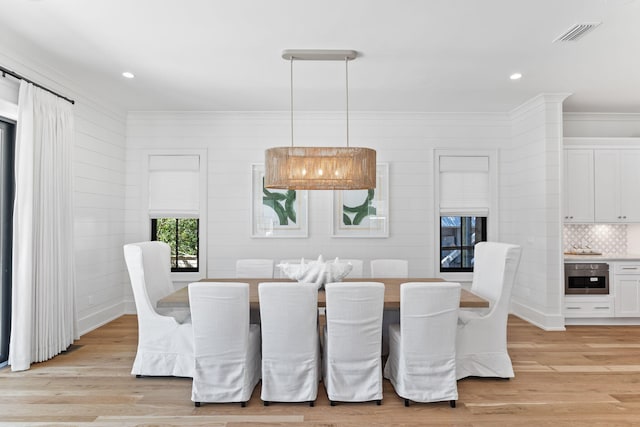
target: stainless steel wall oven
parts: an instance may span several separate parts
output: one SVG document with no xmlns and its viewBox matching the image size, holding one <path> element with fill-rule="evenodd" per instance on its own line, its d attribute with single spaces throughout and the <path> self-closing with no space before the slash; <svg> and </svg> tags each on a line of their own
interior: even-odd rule
<svg viewBox="0 0 640 427">
<path fill-rule="evenodd" d="M 569 295 L 582 294 L 609 294 L 609 265 L 606 263 L 564 263 L 565 279 L 565 294 Z"/>
</svg>

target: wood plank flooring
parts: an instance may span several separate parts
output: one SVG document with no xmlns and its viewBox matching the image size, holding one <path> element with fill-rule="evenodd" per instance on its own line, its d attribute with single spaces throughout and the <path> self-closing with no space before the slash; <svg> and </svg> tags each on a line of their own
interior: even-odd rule
<svg viewBox="0 0 640 427">
<path fill-rule="evenodd" d="M 0 369 L 0 427 L 41 426 L 181 426 L 260 427 L 283 426 L 327 427 L 374 426 L 576 426 L 640 426 L 640 326 L 568 326 L 566 332 L 545 332 L 514 316 L 509 319 L 509 350 L 517 377 L 511 380 L 469 378 L 459 381 L 459 399 L 457 408 L 451 409 L 447 403 L 415 404 L 406 409 L 386 379 L 383 404 L 366 403 L 329 405 L 322 385 L 315 405 L 275 403 L 265 408 L 259 398 L 259 385 L 245 409 L 235 404 L 208 404 L 196 409 L 190 399 L 191 380 L 182 378 L 136 378 L 129 375 L 136 348 L 137 325 L 135 316 L 124 316 L 84 336 L 67 352 L 23 372 L 11 372 L 9 368 Z"/>
</svg>

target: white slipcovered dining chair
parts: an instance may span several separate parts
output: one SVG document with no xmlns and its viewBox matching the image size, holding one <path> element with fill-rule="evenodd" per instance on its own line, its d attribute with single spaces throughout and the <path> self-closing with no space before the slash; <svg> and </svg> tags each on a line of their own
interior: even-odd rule
<svg viewBox="0 0 640 427">
<path fill-rule="evenodd" d="M 360 259 L 345 259 L 339 258 L 340 262 L 348 263 L 352 265 L 351 271 L 347 274 L 347 278 L 363 278 L 363 268 L 364 262 Z"/>
<path fill-rule="evenodd" d="M 260 379 L 260 338 L 260 326 L 249 323 L 249 283 L 197 282 L 189 284 L 189 299 L 193 324 L 195 369 L 192 386 L 192 400 L 197 408 L 203 402 L 240 402 L 243 407 L 250 399 L 253 391 Z"/>
<path fill-rule="evenodd" d="M 404 278 L 408 277 L 409 271 L 409 265 L 408 260 L 400 259 L 376 259 L 370 261 L 370 265 L 371 277 L 376 278 Z"/>
<path fill-rule="evenodd" d="M 479 242 L 474 248 L 474 270 L 471 291 L 490 302 L 489 311 L 460 310 L 457 331 L 456 357 L 457 375 L 458 380 L 469 376 L 512 378 L 514 374 L 511 361 L 507 349 L 507 323 L 511 293 L 521 255 L 521 246 L 495 242 Z"/>
<path fill-rule="evenodd" d="M 308 402 L 312 407 L 317 396 L 320 377 L 320 349 L 318 329 L 317 286 L 312 283 L 271 282 L 259 284 L 259 294 L 261 318 L 262 348 L 262 376 L 261 397 L 266 407 L 271 402 Z"/>
<path fill-rule="evenodd" d="M 389 355 L 384 370 L 384 377 L 389 379 L 398 395 L 405 399 L 405 406 L 409 406 L 409 401 L 422 402 L 431 402 L 448 401 L 453 408 L 458 397 L 456 378 L 456 330 L 461 288 L 459 283 L 424 283 L 410 282 L 401 284 L 400 295 L 400 323 L 389 325 Z"/>
<path fill-rule="evenodd" d="M 131 373 L 137 376 L 167 376 L 192 377 L 194 372 L 193 349 L 193 334 L 191 320 L 188 315 L 188 310 L 159 312 L 155 307 L 158 300 L 174 291 L 170 276 L 170 247 L 165 243 L 157 241 L 124 244 L 124 255 L 133 291 L 138 323 L 138 346 Z"/>
<path fill-rule="evenodd" d="M 380 406 L 382 399 L 381 333 L 384 299 L 384 284 L 375 282 L 350 282 L 348 283 L 330 283 L 325 285 L 326 301 L 326 325 L 324 329 L 323 368 L 324 385 L 332 407 L 336 401 L 349 402 L 375 401 Z"/>
<path fill-rule="evenodd" d="M 274 261 L 271 259 L 238 259 L 236 262 L 236 278 L 273 278 L 274 274 Z"/>
</svg>

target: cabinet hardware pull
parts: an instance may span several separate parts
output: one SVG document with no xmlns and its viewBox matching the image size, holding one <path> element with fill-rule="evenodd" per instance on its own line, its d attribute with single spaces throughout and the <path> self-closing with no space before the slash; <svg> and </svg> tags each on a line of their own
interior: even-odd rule
<svg viewBox="0 0 640 427">
<path fill-rule="evenodd" d="M 609 307 L 603 306 L 597 306 L 593 308 L 597 309 L 609 309 Z"/>
<path fill-rule="evenodd" d="M 578 310 L 582 308 L 580 307 L 575 307 L 569 306 L 565 308 L 572 310 Z"/>
</svg>

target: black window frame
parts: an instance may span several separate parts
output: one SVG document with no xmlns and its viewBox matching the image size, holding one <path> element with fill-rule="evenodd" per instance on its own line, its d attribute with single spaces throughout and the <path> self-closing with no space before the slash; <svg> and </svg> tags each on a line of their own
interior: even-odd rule
<svg viewBox="0 0 640 427">
<path fill-rule="evenodd" d="M 176 256 L 174 259 L 173 253 L 171 259 L 172 259 L 171 272 L 180 273 L 186 273 L 199 272 L 200 262 L 199 252 L 200 242 L 199 238 L 200 236 L 199 218 L 151 218 L 151 241 L 157 241 L 157 219 L 174 219 L 176 222 L 176 234 L 175 238 Z M 179 238 L 180 231 L 178 226 L 181 219 L 196 219 L 196 226 L 197 240 L 196 251 L 196 263 L 197 267 L 179 267 L 178 258 Z M 175 259 L 175 265 L 173 261 Z"/>
<path fill-rule="evenodd" d="M 487 241 L 487 216 L 478 216 L 472 215 L 468 216 L 454 215 L 441 215 L 439 218 L 439 260 L 442 261 L 442 255 L 444 251 L 459 250 L 462 258 L 472 259 L 474 250 L 475 244 L 482 241 Z M 460 230 L 461 238 L 459 244 L 443 246 L 443 226 L 442 217 L 455 217 L 460 218 Z M 475 241 L 465 245 L 462 238 L 465 229 L 472 229 L 472 218 L 475 218 L 476 222 L 475 230 L 480 230 L 480 236 L 475 235 Z M 440 261 L 440 273 L 464 273 L 473 272 L 473 266 L 449 267 L 443 267 Z M 480 221 L 480 226 L 477 225 L 478 221 Z"/>
</svg>

